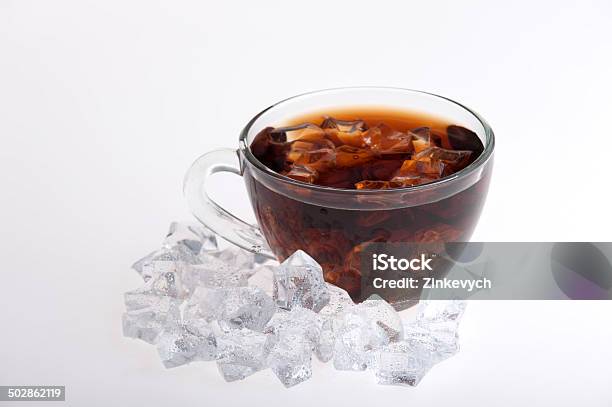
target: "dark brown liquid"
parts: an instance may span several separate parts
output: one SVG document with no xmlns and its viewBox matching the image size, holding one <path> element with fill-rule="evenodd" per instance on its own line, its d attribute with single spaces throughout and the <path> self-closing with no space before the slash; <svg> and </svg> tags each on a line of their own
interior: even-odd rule
<svg viewBox="0 0 612 407">
<path fill-rule="evenodd" d="M 488 187 L 490 167 L 485 170 L 481 179 L 473 185 L 441 199 L 422 205 L 393 209 L 370 210 L 338 209 L 321 206 L 288 197 L 263 185 L 251 175 L 248 168 L 244 175 L 258 221 L 271 248 L 281 261 L 297 250 L 304 250 L 322 265 L 326 280 L 347 290 L 355 300 L 362 300 L 361 275 L 359 254 L 363 244 L 370 242 L 444 242 L 467 241 L 471 235 L 481 211 Z M 417 128 L 428 127 L 431 134 L 432 143 L 458 150 L 468 150 L 472 152 L 462 168 L 475 160 L 483 152 L 483 146 L 475 133 L 439 118 L 407 111 L 372 109 L 328 111 L 290 119 L 286 124 L 293 125 L 309 122 L 319 125 L 327 116 L 346 121 L 361 119 L 370 128 L 383 124 L 399 132 L 406 132 Z M 393 177 L 405 161 L 413 158 L 414 152 L 400 151 L 396 154 L 379 157 L 353 166 L 359 171 L 333 178 L 347 168 L 325 167 L 313 183 L 340 188 L 355 188 L 356 183 L 364 179 L 380 181 Z M 285 138 L 262 142 L 261 132 L 251 145 L 254 155 L 270 168 L 282 174 L 287 174 L 293 167 L 287 163 L 286 143 L 293 141 L 288 133 Z"/>
<path fill-rule="evenodd" d="M 251 146 L 254 155 L 269 168 L 290 178 L 303 182 L 344 189 L 386 189 L 401 188 L 430 183 L 459 171 L 475 160 L 484 149 L 476 134 L 469 130 L 429 116 L 406 112 L 379 110 L 335 111 L 333 115 L 315 114 L 292 119 L 289 126 L 263 129 L 254 139 Z"/>
<path fill-rule="evenodd" d="M 364 107 L 360 108 L 329 110 L 297 116 L 288 120 L 283 125 L 291 126 L 307 122 L 316 123 L 320 123 L 327 117 L 333 117 L 340 120 L 350 121 L 359 119 L 363 120 L 371 127 L 380 123 L 384 123 L 393 128 L 399 131 L 406 131 L 423 126 L 430 127 L 433 131 L 441 133 L 445 132 L 447 127 L 453 123 L 445 119 L 419 112 L 415 112 L 408 110 L 373 108 Z"/>
</svg>

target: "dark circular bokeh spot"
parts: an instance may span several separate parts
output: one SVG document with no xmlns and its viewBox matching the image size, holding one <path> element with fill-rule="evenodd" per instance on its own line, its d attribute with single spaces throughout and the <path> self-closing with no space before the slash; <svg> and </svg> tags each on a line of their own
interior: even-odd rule
<svg viewBox="0 0 612 407">
<path fill-rule="evenodd" d="M 551 270 L 558 287 L 569 297 L 573 299 L 609 299 L 610 295 L 609 291 L 612 286 L 612 267 L 610 261 L 602 251 L 593 244 L 585 242 L 563 242 L 554 244 L 551 253 Z"/>
</svg>

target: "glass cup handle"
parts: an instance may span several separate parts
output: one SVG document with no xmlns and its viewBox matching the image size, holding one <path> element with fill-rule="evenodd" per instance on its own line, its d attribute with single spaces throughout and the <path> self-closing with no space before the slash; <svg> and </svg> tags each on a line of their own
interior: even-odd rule
<svg viewBox="0 0 612 407">
<path fill-rule="evenodd" d="M 220 172 L 229 172 L 242 176 L 238 154 L 236 150 L 226 148 L 211 151 L 198 158 L 189 169 L 184 180 L 183 191 L 189 207 L 194 216 L 209 229 L 228 241 L 246 250 L 274 259 L 276 258 L 269 248 L 259 228 L 238 218 L 217 204 L 208 194 L 206 190 L 206 183 L 210 175 Z"/>
</svg>

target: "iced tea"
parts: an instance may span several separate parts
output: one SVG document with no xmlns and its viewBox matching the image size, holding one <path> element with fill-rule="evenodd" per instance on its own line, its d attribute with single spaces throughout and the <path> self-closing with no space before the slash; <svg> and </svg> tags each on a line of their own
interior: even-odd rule
<svg viewBox="0 0 612 407">
<path fill-rule="evenodd" d="M 281 127 L 263 129 L 251 142 L 251 151 L 256 158 L 273 171 L 297 181 L 332 188 L 362 190 L 410 188 L 435 182 L 460 171 L 475 161 L 484 149 L 480 138 L 472 131 L 437 117 L 405 111 L 373 109 L 338 110 L 294 118 Z M 371 242 L 443 242 L 468 240 L 477 221 L 486 193 L 489 178 L 487 173 L 474 185 L 454 195 L 423 205 L 381 210 L 355 210 L 324 207 L 289 198 L 263 186 L 246 173 L 245 177 L 258 222 L 271 248 L 281 260 L 299 249 L 306 251 L 322 265 L 326 280 L 347 290 L 354 299 L 361 299 L 361 277 L 359 253 L 364 244 Z"/>
</svg>

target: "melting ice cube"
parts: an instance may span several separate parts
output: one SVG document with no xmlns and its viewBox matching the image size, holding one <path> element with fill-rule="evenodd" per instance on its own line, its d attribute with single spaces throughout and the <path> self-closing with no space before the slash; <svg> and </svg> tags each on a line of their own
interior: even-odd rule
<svg viewBox="0 0 612 407">
<path fill-rule="evenodd" d="M 299 306 L 310 309 L 316 312 L 320 311 L 329 301 L 330 297 L 327 286 L 324 280 L 321 266 L 311 257 L 299 249 L 274 270 L 274 282 L 273 297 L 279 307 L 286 309 L 290 309 L 295 306 Z"/>
</svg>

